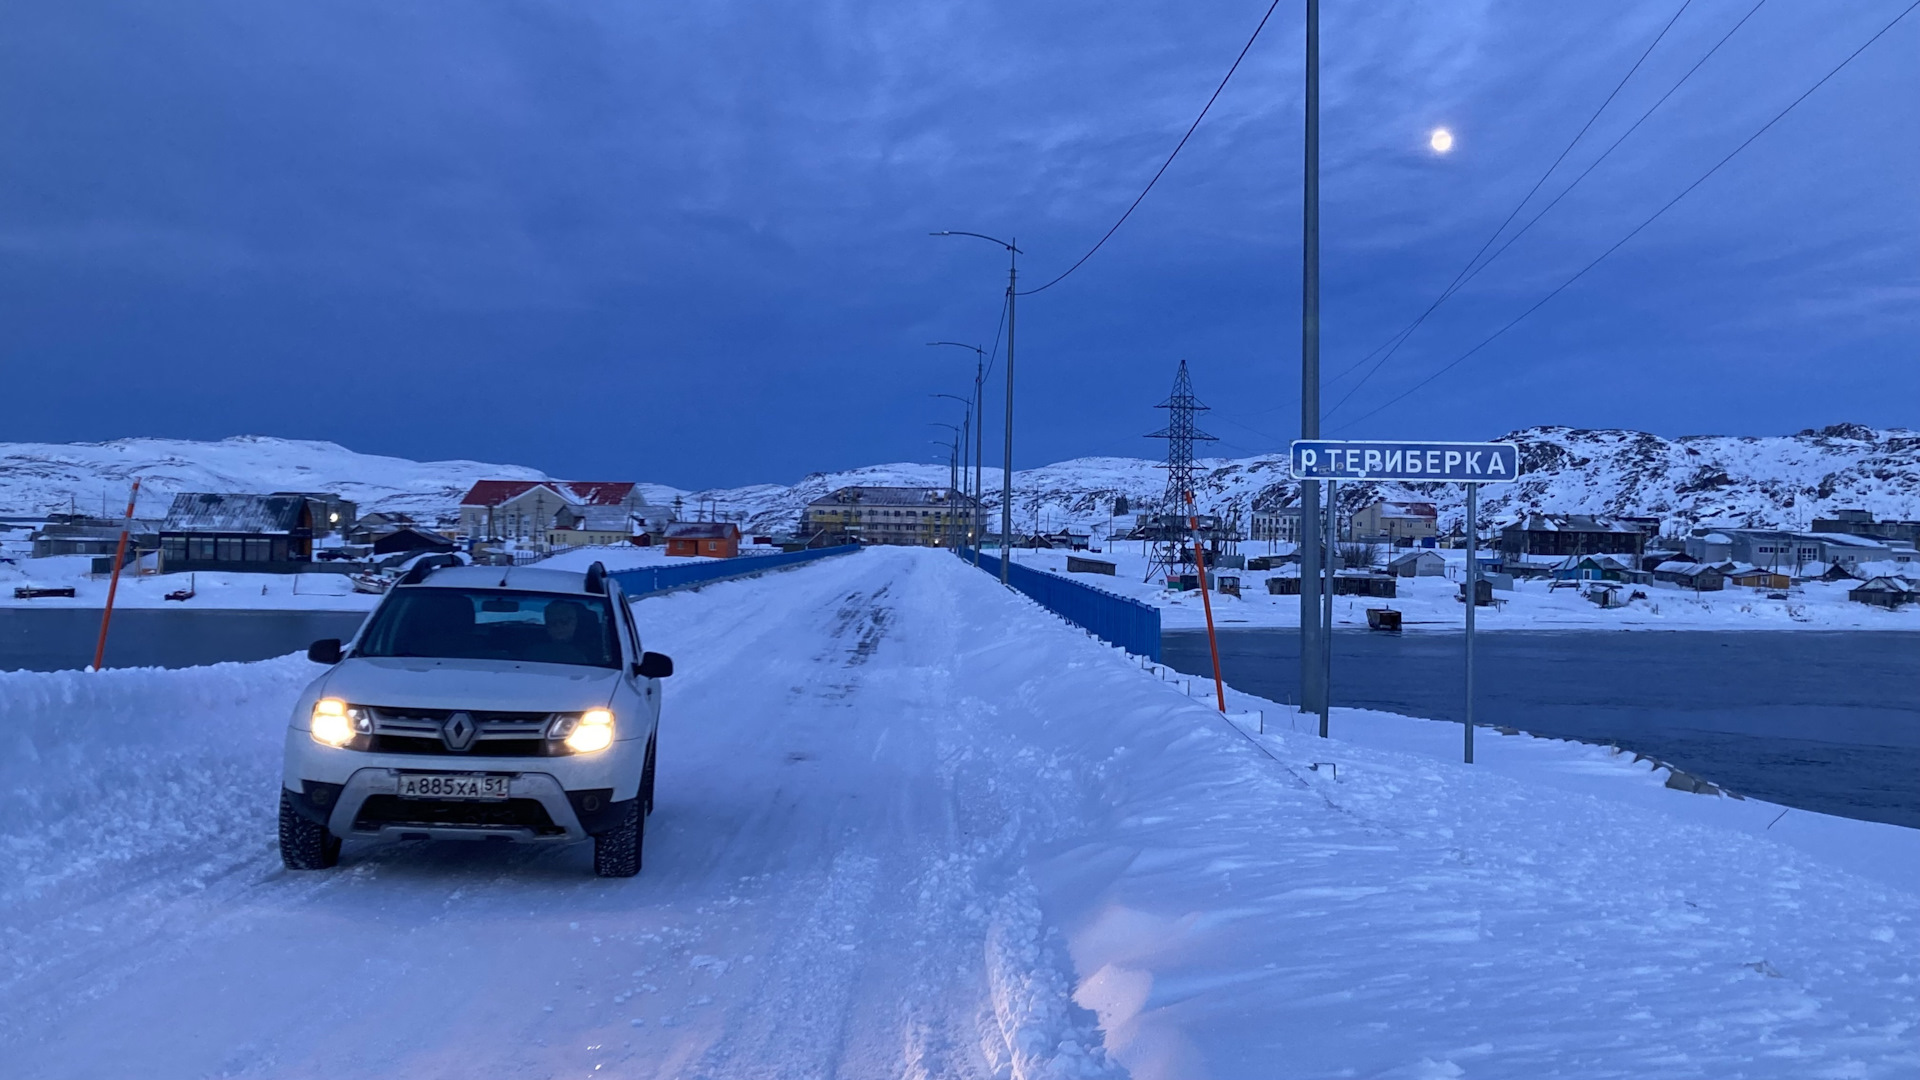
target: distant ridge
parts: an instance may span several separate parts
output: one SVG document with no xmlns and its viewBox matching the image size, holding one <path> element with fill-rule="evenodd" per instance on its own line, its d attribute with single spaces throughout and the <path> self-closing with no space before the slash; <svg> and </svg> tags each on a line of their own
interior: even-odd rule
<svg viewBox="0 0 1920 1080">
<path fill-rule="evenodd" d="M 1920 518 L 1920 432 L 1838 424 L 1787 436 L 1691 436 L 1671 438 L 1625 430 L 1533 426 L 1500 437 L 1522 448 L 1523 480 L 1489 489 L 1482 510 L 1493 521 L 1545 511 L 1661 517 L 1670 530 L 1706 523 L 1799 526 L 1839 508 L 1864 508 L 1882 517 Z M 84 510 L 119 507 L 131 476 L 143 477 L 141 515 L 158 516 L 178 491 L 336 490 L 368 510 L 399 510 L 430 518 L 450 516 L 467 488 L 478 479 L 549 479 L 536 468 L 458 460 L 427 462 L 360 454 L 330 442 L 241 436 L 213 442 L 134 438 L 102 443 L 0 444 L 0 516 L 38 515 L 75 505 Z M 1116 497 L 1125 496 L 1134 511 L 1149 509 L 1165 484 L 1157 462 L 1142 458 L 1088 456 L 1016 473 L 1016 527 L 1106 524 Z M 900 463 L 809 475 L 796 482 L 688 492 L 656 483 L 644 485 L 650 501 L 664 504 L 681 495 L 690 517 L 706 500 L 758 532 L 790 529 L 807 501 L 851 484 L 945 486 L 948 471 L 939 465 Z M 1291 504 L 1296 496 L 1283 453 L 1206 461 L 1197 500 L 1207 509 L 1272 509 Z M 1380 496 L 1424 499 L 1440 505 L 1444 527 L 1460 520 L 1460 491 L 1446 486 L 1361 484 L 1346 486 L 1341 502 L 1349 507 Z M 988 470 L 987 505 L 997 510 L 998 473 Z M 624 470 L 610 466 L 598 470 L 612 477 Z"/>
</svg>

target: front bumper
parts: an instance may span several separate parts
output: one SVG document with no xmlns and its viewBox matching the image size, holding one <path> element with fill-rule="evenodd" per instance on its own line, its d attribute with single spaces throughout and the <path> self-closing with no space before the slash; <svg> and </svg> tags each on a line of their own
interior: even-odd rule
<svg viewBox="0 0 1920 1080">
<path fill-rule="evenodd" d="M 398 797 L 400 769 L 369 767 L 354 771 L 344 784 L 302 780 L 300 789 L 287 789 L 295 811 L 323 825 L 340 838 L 422 839 L 472 839 L 523 842 L 571 843 L 592 836 L 620 821 L 632 799 L 616 801 L 610 788 L 566 790 L 555 777 L 543 773 L 486 771 L 509 777 L 506 801 L 423 800 Z"/>
</svg>

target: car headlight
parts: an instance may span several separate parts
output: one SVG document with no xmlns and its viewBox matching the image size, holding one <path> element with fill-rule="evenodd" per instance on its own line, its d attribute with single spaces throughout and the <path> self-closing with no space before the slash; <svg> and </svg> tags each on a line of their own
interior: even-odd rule
<svg viewBox="0 0 1920 1080">
<path fill-rule="evenodd" d="M 371 734 L 372 720 L 365 710 L 335 698 L 324 698 L 315 702 L 311 715 L 310 732 L 315 741 L 337 748 L 345 747 L 359 735 Z"/>
<path fill-rule="evenodd" d="M 565 748 L 574 753 L 592 753 L 606 749 L 613 740 L 614 717 L 609 709 L 600 708 L 588 710 L 575 716 L 571 715 L 556 718 L 549 730 L 549 737 L 562 739 Z"/>
</svg>

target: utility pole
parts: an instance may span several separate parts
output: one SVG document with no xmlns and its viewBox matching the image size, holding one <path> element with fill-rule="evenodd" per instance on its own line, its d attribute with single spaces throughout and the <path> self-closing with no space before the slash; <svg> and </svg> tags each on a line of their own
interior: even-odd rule
<svg viewBox="0 0 1920 1080">
<path fill-rule="evenodd" d="M 1017 299 L 1017 248 L 1011 240 L 1007 245 L 1009 253 L 1009 281 L 1007 289 L 1007 311 L 1008 315 L 1005 408 L 1005 433 L 1003 466 L 1002 515 L 1002 534 L 1000 568 L 1000 579 L 1003 586 L 1008 585 L 1011 556 L 1011 529 L 1013 469 L 1014 379 L 1015 310 Z"/>
<path fill-rule="evenodd" d="M 1305 69 L 1305 126 L 1303 196 L 1303 246 L 1301 439 L 1320 438 L 1319 299 L 1319 0 L 1306 0 Z M 1301 485 L 1301 602 L 1300 611 L 1301 709 L 1322 714 L 1321 737 L 1327 736 L 1325 639 L 1319 594 L 1321 586 L 1320 492 L 1317 480 L 1302 480 Z"/>
</svg>

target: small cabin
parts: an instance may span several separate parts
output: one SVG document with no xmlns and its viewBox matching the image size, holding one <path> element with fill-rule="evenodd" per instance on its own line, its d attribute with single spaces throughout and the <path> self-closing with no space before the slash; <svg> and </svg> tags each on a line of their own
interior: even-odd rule
<svg viewBox="0 0 1920 1080">
<path fill-rule="evenodd" d="M 739 555 L 741 533 L 737 525 L 727 522 L 681 522 L 668 525 L 665 531 L 666 555 L 670 557 L 694 557 L 733 558 Z"/>
</svg>

